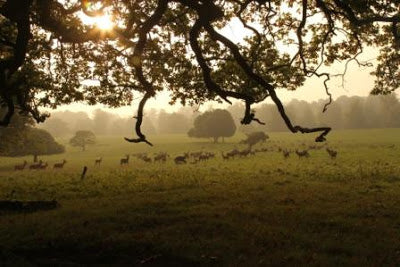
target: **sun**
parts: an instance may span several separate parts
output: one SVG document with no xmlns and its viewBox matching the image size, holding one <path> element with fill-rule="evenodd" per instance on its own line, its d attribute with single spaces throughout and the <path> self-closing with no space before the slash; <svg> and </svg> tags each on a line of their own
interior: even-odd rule
<svg viewBox="0 0 400 267">
<path fill-rule="evenodd" d="M 107 31 L 108 30 L 110 30 L 114 27 L 114 23 L 111 16 L 107 15 L 103 15 L 103 16 L 96 17 L 94 18 L 95 22 L 94 23 L 99 29 Z"/>
<path fill-rule="evenodd" d="M 111 16 L 107 14 L 101 16 L 91 17 L 88 16 L 84 14 L 83 13 L 80 17 L 80 18 L 84 24 L 88 25 L 92 25 L 97 27 L 98 28 L 103 31 L 108 31 L 112 30 L 115 25 L 112 16 Z"/>
</svg>

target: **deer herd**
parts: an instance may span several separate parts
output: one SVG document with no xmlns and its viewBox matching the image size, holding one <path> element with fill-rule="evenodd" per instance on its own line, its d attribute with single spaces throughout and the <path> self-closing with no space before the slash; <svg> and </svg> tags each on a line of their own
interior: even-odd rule
<svg viewBox="0 0 400 267">
<path fill-rule="evenodd" d="M 299 149 L 291 150 L 275 145 L 269 147 L 265 147 L 254 149 L 252 147 L 248 147 L 242 150 L 235 148 L 232 150 L 225 152 L 219 152 L 223 161 L 227 161 L 233 159 L 250 157 L 259 153 L 268 152 L 277 152 L 282 153 L 284 159 L 288 159 L 291 154 L 296 154 L 300 158 L 310 158 L 310 150 L 320 150 L 324 148 L 331 159 L 336 159 L 338 152 L 323 145 L 318 146 L 316 145 L 309 145 L 306 149 L 300 150 Z M 196 152 L 186 152 L 173 158 L 173 162 L 178 165 L 185 164 L 195 164 L 216 158 L 215 152 L 198 151 Z M 126 154 L 125 157 L 120 158 L 120 166 L 125 166 L 129 165 L 130 157 L 134 157 L 146 163 L 165 163 L 171 156 L 165 152 L 158 152 L 152 156 L 147 153 Z M 13 170 L 23 170 L 27 168 L 30 170 L 43 170 L 49 167 L 48 163 L 41 160 L 38 162 L 28 165 L 26 160 L 21 164 L 15 165 Z M 62 169 L 67 162 L 64 158 L 64 160 L 53 164 L 53 169 Z M 103 158 L 99 157 L 94 160 L 94 166 L 98 167 L 102 164 Z"/>
<path fill-rule="evenodd" d="M 24 170 L 26 167 L 30 169 L 31 170 L 43 170 L 48 168 L 48 163 L 41 160 L 38 161 L 33 163 L 28 166 L 28 164 L 26 160 L 21 164 L 19 164 L 14 166 L 14 170 Z M 53 169 L 62 169 L 67 161 L 64 159 L 62 162 L 56 163 L 53 165 Z"/>
</svg>

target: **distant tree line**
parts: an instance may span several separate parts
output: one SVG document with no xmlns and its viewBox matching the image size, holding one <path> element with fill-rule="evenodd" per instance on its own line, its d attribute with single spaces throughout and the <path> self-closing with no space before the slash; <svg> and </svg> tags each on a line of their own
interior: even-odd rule
<svg viewBox="0 0 400 267">
<path fill-rule="evenodd" d="M 329 126 L 335 129 L 355 129 L 378 128 L 396 128 L 400 127 L 400 103 L 396 96 L 392 95 L 384 95 L 363 97 L 355 96 L 351 97 L 341 96 L 331 104 L 326 112 L 322 112 L 326 100 L 315 101 L 310 103 L 305 101 L 293 100 L 286 105 L 286 110 L 294 123 L 311 127 L 319 125 Z M 245 126 L 239 126 L 239 130 L 243 132 L 250 132 L 260 130 L 269 132 L 280 131 L 287 131 L 287 128 L 281 119 L 275 106 L 271 104 L 264 104 L 254 109 L 259 119 L 267 124 L 265 126 L 261 125 L 253 124 Z M 228 108 L 234 118 L 235 122 L 239 121 L 240 115 L 244 107 L 238 103 Z"/>
<path fill-rule="evenodd" d="M 374 128 L 393 128 L 400 127 L 400 103 L 395 95 L 379 95 L 381 96 L 353 97 L 341 96 L 329 106 L 327 112 L 321 113 L 326 100 L 315 101 L 310 103 L 305 101 L 293 100 L 286 105 L 286 111 L 295 123 L 311 127 L 319 125 L 329 126 L 335 129 Z M 113 113 L 98 109 L 90 116 L 85 112 L 60 111 L 52 113 L 51 117 L 39 126 L 57 137 L 62 136 L 71 137 L 78 131 L 84 130 L 91 131 L 97 135 L 131 135 L 133 126 L 136 120 L 132 117 L 122 117 Z M 193 128 L 195 119 L 201 114 L 188 107 L 184 107 L 178 111 L 170 113 L 163 110 L 152 109 L 144 113 L 150 119 L 144 120 L 143 131 L 147 134 L 187 134 L 189 130 Z M 265 126 L 254 123 L 244 126 L 240 124 L 244 108 L 242 104 L 237 103 L 226 108 L 231 114 L 238 130 L 245 133 L 250 133 L 256 131 L 272 132 L 277 131 L 287 131 L 287 127 L 282 120 L 274 104 L 264 104 L 255 108 L 257 117 L 266 124 Z"/>
<path fill-rule="evenodd" d="M 38 127 L 45 129 L 57 137 L 71 137 L 78 131 L 90 131 L 97 135 L 124 135 L 128 136 L 133 134 L 133 128 L 136 121 L 135 117 L 122 117 L 116 114 L 99 109 L 93 112 L 92 116 L 85 112 L 60 111 L 54 112 L 51 115 L 43 124 L 39 124 Z M 158 134 L 186 134 L 193 124 L 193 121 L 197 113 L 190 108 L 183 108 L 177 112 L 169 113 L 163 110 L 157 110 L 153 109 L 146 112 L 144 117 L 149 117 L 143 124 L 142 128 L 145 133 L 149 135 Z"/>
</svg>

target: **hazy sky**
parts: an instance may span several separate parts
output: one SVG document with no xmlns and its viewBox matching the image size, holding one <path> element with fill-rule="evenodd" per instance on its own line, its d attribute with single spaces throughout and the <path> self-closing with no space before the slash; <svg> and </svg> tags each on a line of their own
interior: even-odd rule
<svg viewBox="0 0 400 267">
<path fill-rule="evenodd" d="M 348 65 L 347 73 L 345 77 L 344 86 L 342 86 L 342 78 L 333 78 L 329 83 L 330 91 L 335 99 L 343 95 L 352 96 L 367 96 L 374 86 L 374 77 L 369 74 L 374 68 L 359 67 L 354 61 Z M 293 99 L 303 100 L 311 102 L 321 99 L 328 99 L 323 84 L 323 78 L 309 78 L 304 86 L 295 91 L 290 91 L 282 89 L 278 90 L 277 92 L 283 102 L 288 102 Z M 151 99 L 147 102 L 146 109 L 156 108 L 158 109 L 162 108 L 169 112 L 178 110 L 181 106 L 179 104 L 172 106 L 168 104 L 170 98 L 168 92 L 159 92 L 155 99 Z M 238 21 L 234 21 L 222 30 L 223 34 L 235 42 L 240 42 L 246 34 L 246 31 Z M 107 108 L 101 105 L 91 106 L 81 104 L 73 104 L 66 106 L 62 106 L 56 110 L 86 111 L 90 113 L 97 108 Z M 114 109 L 109 109 L 108 111 L 116 113 L 122 116 L 127 116 L 134 115 L 140 99 L 133 102 L 131 106 Z M 376 50 L 370 48 L 365 50 L 364 54 L 360 55 L 359 60 L 368 62 L 375 64 L 375 59 L 377 55 Z M 344 69 L 344 64 L 337 64 L 330 67 L 329 72 L 334 73 L 342 73 Z M 203 107 L 206 108 L 212 105 L 216 107 L 222 107 L 216 103 L 211 102 Z M 266 100 L 267 103 L 271 100 Z"/>
</svg>

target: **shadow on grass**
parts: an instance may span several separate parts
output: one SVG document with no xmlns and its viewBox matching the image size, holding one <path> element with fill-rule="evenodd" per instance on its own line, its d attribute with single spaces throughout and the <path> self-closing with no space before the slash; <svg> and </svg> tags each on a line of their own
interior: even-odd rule
<svg viewBox="0 0 400 267">
<path fill-rule="evenodd" d="M 16 249 L 12 251 L 0 247 L 0 258 L 1 266 L 86 266 L 90 265 L 99 266 L 206 266 L 214 265 L 213 262 L 199 262 L 188 258 L 183 255 L 174 255 L 168 252 L 156 251 L 151 245 L 145 244 L 132 244 L 132 246 L 102 246 L 86 248 L 77 248 L 77 246 L 64 244 L 65 245 L 54 246 L 49 242 L 48 247 Z"/>
<path fill-rule="evenodd" d="M 51 210 L 60 207 L 60 205 L 56 200 L 48 201 L 18 201 L 4 200 L 0 200 L 0 215 L 8 214 L 13 213 L 23 213 L 39 211 L 44 210 Z"/>
</svg>

